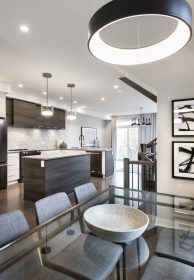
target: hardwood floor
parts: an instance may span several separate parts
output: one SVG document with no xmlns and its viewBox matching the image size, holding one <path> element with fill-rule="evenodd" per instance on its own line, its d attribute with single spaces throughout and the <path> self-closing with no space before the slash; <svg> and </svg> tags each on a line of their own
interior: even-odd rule
<svg viewBox="0 0 194 280">
<path fill-rule="evenodd" d="M 36 220 L 34 208 L 34 202 L 29 201 L 23 199 L 23 184 L 17 184 L 8 186 L 8 188 L 4 190 L 0 190 L 0 214 L 10 211 L 16 210 L 19 209 L 23 212 L 31 228 L 32 227 L 36 225 Z M 119 171 L 117 171 L 112 176 L 105 178 L 91 177 L 91 182 L 93 182 L 96 187 L 98 191 L 100 191 L 106 188 L 110 185 L 124 186 L 123 185 L 123 172 Z M 71 194 L 70 199 L 73 205 L 75 203 L 74 198 Z"/>
</svg>

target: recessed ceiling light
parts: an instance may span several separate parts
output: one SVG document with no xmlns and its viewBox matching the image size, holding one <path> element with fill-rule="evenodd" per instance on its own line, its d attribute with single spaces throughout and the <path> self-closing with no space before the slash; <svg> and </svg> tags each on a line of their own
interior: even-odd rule
<svg viewBox="0 0 194 280">
<path fill-rule="evenodd" d="M 77 104 L 77 101 L 73 101 L 74 104 Z"/>
<path fill-rule="evenodd" d="M 44 91 L 44 92 L 41 93 L 44 95 L 46 95 L 48 93 Z"/>
<path fill-rule="evenodd" d="M 23 88 L 23 84 L 18 84 L 19 89 L 20 88 Z"/>
<path fill-rule="evenodd" d="M 118 85 L 114 85 L 114 89 L 118 89 L 120 87 Z"/>
<path fill-rule="evenodd" d="M 83 109 L 87 108 L 85 107 L 87 106 L 82 106 Z"/>
<path fill-rule="evenodd" d="M 61 100 L 65 99 L 63 97 L 59 97 L 60 101 Z"/>
<path fill-rule="evenodd" d="M 20 28 L 21 31 L 25 33 L 29 32 L 29 27 L 25 25 L 21 25 Z"/>
<path fill-rule="evenodd" d="M 100 98 L 101 101 L 105 101 L 105 98 L 103 97 Z"/>
</svg>

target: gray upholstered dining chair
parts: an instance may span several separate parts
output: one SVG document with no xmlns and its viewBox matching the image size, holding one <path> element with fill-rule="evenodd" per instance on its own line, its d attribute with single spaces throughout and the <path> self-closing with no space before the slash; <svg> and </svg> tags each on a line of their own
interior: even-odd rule
<svg viewBox="0 0 194 280">
<path fill-rule="evenodd" d="M 107 279 L 114 270 L 117 264 L 117 276 L 119 280 L 119 260 L 122 254 L 122 250 L 121 246 L 112 243 L 101 239 L 90 234 L 82 234 L 79 228 L 79 234 L 76 231 L 74 240 L 69 237 L 70 241 L 67 245 L 66 242 L 67 238 L 66 235 L 67 231 L 65 230 L 57 236 L 50 240 L 49 246 L 51 247 L 51 252 L 42 259 L 46 266 L 59 267 L 68 275 L 69 275 L 76 279 L 104 280 Z M 38 221 L 44 222 L 55 215 L 58 214 L 71 207 L 71 204 L 66 193 L 58 193 L 42 199 L 36 202 L 35 205 Z"/>
<path fill-rule="evenodd" d="M 154 279 L 163 280 L 193 280 L 194 278 L 194 268 L 188 265 L 172 260 L 159 257 L 155 256 L 153 256 L 150 261 L 149 261 L 145 271 L 141 279 L 142 280 L 156 280 Z"/>
<path fill-rule="evenodd" d="M 162 228 L 160 233 L 159 236 L 156 246 L 155 254 L 159 256 L 179 261 L 189 265 L 194 266 L 194 232 L 184 230 L 168 228 Z"/>
<path fill-rule="evenodd" d="M 96 188 L 93 183 L 87 183 L 82 185 L 81 185 L 75 188 L 74 189 L 75 197 L 76 199 L 76 203 L 80 203 L 84 201 L 84 200 L 88 200 L 90 198 L 94 196 L 98 193 L 96 189 Z"/>
<path fill-rule="evenodd" d="M 0 215 L 0 226 L 1 230 L 0 239 L 0 247 L 1 247 L 6 244 L 9 243 L 15 239 L 19 237 L 29 231 L 29 226 L 26 219 L 23 214 L 20 210 L 16 210 L 14 211 L 5 213 Z"/>
<path fill-rule="evenodd" d="M 43 266 L 40 259 L 37 248 L 33 250 L 33 251 L 23 257 L 0 273 L 0 280 L 27 280 L 29 279 L 34 280 L 38 280 L 45 279 L 49 280 L 53 279 L 58 280 L 73 280 L 73 279 L 59 272 L 55 271 Z M 29 231 L 29 226 L 26 219 L 23 214 L 20 210 L 13 211 L 0 215 L 0 229 L 1 227 L 0 242 L 1 252 L 0 257 L 1 261 L 4 261 L 4 251 L 2 247 L 9 243 L 18 238 Z M 13 252 L 14 249 L 16 255 L 16 248 L 14 243 L 14 248 L 10 247 L 9 249 Z M 20 247 L 20 243 L 17 245 Z M 21 252 L 21 249 L 17 250 Z"/>
</svg>

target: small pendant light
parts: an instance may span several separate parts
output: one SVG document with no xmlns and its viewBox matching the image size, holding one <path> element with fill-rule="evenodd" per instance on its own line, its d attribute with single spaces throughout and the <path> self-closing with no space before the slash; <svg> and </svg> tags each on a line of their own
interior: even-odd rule
<svg viewBox="0 0 194 280">
<path fill-rule="evenodd" d="M 72 99 L 72 88 L 76 87 L 74 86 L 76 85 L 72 83 L 68 83 L 67 86 L 68 87 L 70 88 L 71 102 L 71 107 L 70 111 L 67 112 L 67 119 L 70 120 L 76 120 L 76 112 L 74 112 L 72 106 L 73 108 L 72 102 L 73 104 Z"/>
<path fill-rule="evenodd" d="M 50 117 L 53 116 L 54 109 L 52 105 L 49 105 L 48 100 L 48 94 L 49 96 L 48 87 L 48 79 L 52 77 L 52 74 L 50 73 L 43 73 L 42 76 L 47 79 L 46 94 L 47 92 L 46 96 L 47 94 L 46 100 L 46 104 L 42 104 L 41 109 L 41 114 L 46 117 Z"/>
</svg>

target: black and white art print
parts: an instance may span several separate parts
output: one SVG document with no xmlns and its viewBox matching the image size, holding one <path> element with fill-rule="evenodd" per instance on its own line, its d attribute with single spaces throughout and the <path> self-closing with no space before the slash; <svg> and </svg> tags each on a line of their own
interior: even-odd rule
<svg viewBox="0 0 194 280">
<path fill-rule="evenodd" d="M 181 142 L 175 141 L 177 142 L 172 142 L 172 173 L 174 178 L 190 179 L 194 180 L 194 142 Z"/>
<path fill-rule="evenodd" d="M 179 100 L 173 100 L 172 103 L 172 136 L 177 136 L 182 137 L 180 136 L 189 137 L 194 137 L 194 99 L 183 99 Z"/>
</svg>

